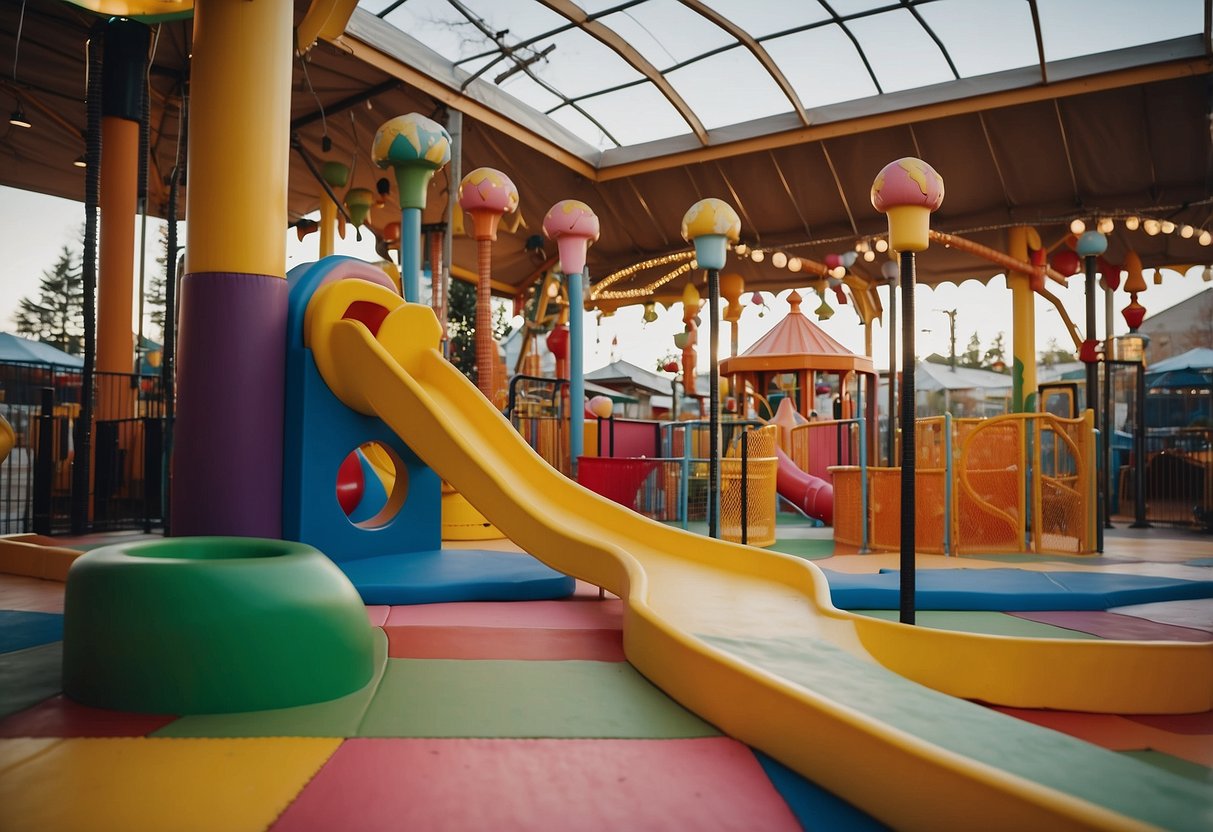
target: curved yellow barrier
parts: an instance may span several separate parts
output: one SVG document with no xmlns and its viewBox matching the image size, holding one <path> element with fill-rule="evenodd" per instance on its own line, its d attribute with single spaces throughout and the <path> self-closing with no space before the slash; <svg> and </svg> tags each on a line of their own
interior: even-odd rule
<svg viewBox="0 0 1213 832">
<path fill-rule="evenodd" d="M 831 605 L 825 576 L 811 563 L 783 555 L 704 538 L 648 520 L 568 481 L 528 447 L 511 426 L 437 350 L 439 326 L 430 308 L 406 304 L 380 287 L 333 284 L 319 290 L 309 311 L 306 336 L 324 376 L 349 406 L 382 419 L 514 542 L 555 568 L 610 590 L 625 600 L 624 643 L 629 662 L 676 699 L 729 734 L 774 756 L 829 790 L 898 828 L 1112 829 L 1199 828 L 1213 812 L 1208 789 L 1078 741 L 939 693 L 1011 705 L 1128 713 L 1201 711 L 1213 708 L 1213 644 L 1153 643 L 1018 639 L 915 628 L 841 612 Z M 362 323 L 341 319 L 353 298 L 391 310 L 374 336 Z"/>
</svg>

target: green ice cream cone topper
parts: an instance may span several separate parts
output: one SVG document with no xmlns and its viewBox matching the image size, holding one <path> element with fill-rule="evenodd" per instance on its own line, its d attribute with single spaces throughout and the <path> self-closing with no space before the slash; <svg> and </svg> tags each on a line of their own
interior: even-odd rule
<svg viewBox="0 0 1213 832">
<path fill-rule="evenodd" d="M 372 148 L 372 158 L 380 168 L 393 168 L 397 179 L 399 201 L 402 209 L 409 208 L 423 209 L 426 204 L 426 190 L 434 173 L 450 161 L 450 136 L 441 125 L 417 113 L 411 113 L 385 121 L 376 134 Z"/>
</svg>

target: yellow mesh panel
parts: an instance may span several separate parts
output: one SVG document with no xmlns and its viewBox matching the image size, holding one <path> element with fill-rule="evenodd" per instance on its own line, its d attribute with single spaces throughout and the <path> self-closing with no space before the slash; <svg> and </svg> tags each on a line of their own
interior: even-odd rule
<svg viewBox="0 0 1213 832">
<path fill-rule="evenodd" d="M 1023 464 L 1025 457 L 1024 422 L 1021 418 L 993 420 L 961 428 L 965 434 L 957 457 L 955 493 L 955 548 L 958 553 L 1021 552 L 1026 547 L 1024 506 L 1026 485 Z"/>
<path fill-rule="evenodd" d="M 1075 554 L 1089 553 L 1095 550 L 1089 521 L 1094 510 L 1090 498 L 1091 475 L 1094 469 L 1089 427 L 1083 419 L 1071 420 L 1045 416 L 1038 421 L 1037 444 L 1040 460 L 1039 475 L 1035 484 L 1039 494 L 1039 521 L 1036 525 L 1035 541 L 1037 552 Z"/>
<path fill-rule="evenodd" d="M 776 478 L 778 464 L 775 454 L 777 427 L 769 426 L 742 434 L 747 444 L 746 500 L 747 543 L 756 546 L 769 546 L 775 542 L 775 524 L 777 503 Z M 741 485 L 742 467 L 739 441 L 729 449 L 728 457 L 721 460 L 721 535 L 723 539 L 735 542 L 741 542 L 741 522 L 743 506 Z"/>
</svg>

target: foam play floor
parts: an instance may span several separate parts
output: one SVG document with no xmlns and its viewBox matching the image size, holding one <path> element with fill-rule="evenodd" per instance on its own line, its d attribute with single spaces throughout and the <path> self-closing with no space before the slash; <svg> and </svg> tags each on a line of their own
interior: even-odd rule
<svg viewBox="0 0 1213 832">
<path fill-rule="evenodd" d="M 584 583 L 563 600 L 367 607 L 368 623 L 378 629 L 377 673 L 365 688 L 331 702 L 272 711 L 182 717 L 114 712 L 77 705 L 59 694 L 57 624 L 52 597 L 63 585 L 0 575 L 0 588 L 39 589 L 35 599 L 19 591 L 0 595 L 15 606 L 39 606 L 40 616 L 0 615 L 0 820 L 3 830 L 396 830 L 696 829 L 709 830 L 882 829 L 882 824 L 755 750 L 729 738 L 660 692 L 623 660 L 621 602 Z M 1119 753 L 1146 771 L 1160 768 L 1187 779 L 1209 778 L 1213 762 L 1213 714 L 1141 717 L 1001 709 L 1017 718 Z M 1037 637 L 1104 637 L 1112 612 L 1057 619 L 993 612 L 922 613 L 921 625 Z M 1138 638 L 1176 638 L 1173 626 L 1136 619 Z M 1213 640 L 1213 633 L 1192 629 L 1188 638 Z"/>
</svg>

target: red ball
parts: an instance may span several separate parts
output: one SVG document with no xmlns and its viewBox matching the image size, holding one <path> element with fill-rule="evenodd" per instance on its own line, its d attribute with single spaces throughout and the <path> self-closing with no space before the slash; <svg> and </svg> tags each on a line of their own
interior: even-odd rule
<svg viewBox="0 0 1213 832">
<path fill-rule="evenodd" d="M 1058 272 L 1064 276 L 1068 277 L 1078 273 L 1082 269 L 1081 259 L 1076 252 L 1068 248 L 1062 248 L 1052 256 L 1052 267 Z"/>
</svg>

